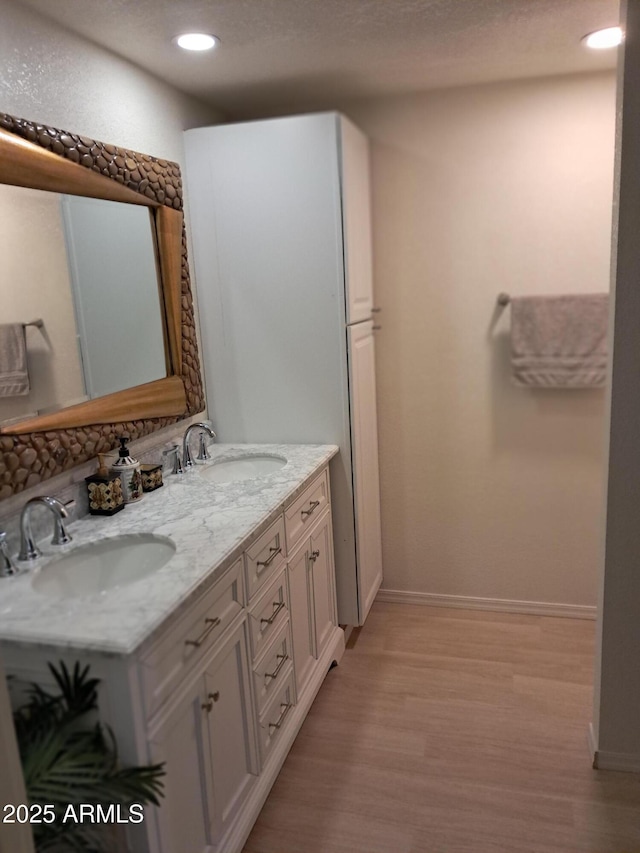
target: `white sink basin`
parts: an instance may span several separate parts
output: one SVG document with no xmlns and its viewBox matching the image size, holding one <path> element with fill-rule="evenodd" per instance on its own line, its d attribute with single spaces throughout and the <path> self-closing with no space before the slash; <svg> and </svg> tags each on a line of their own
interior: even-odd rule
<svg viewBox="0 0 640 853">
<path fill-rule="evenodd" d="M 170 538 L 151 534 L 127 534 L 102 540 L 75 548 L 68 553 L 55 559 L 43 567 L 33 580 L 32 585 L 37 592 L 51 597 L 62 598 L 86 596 L 104 592 L 132 583 L 153 573 L 166 564 L 176 552 L 176 546 Z"/>
<path fill-rule="evenodd" d="M 288 463 L 285 458 L 273 455 L 259 455 L 251 456 L 247 455 L 225 460 L 213 462 L 210 466 L 201 468 L 200 475 L 211 482 L 225 483 L 258 478 L 266 476 L 284 467 Z"/>
</svg>

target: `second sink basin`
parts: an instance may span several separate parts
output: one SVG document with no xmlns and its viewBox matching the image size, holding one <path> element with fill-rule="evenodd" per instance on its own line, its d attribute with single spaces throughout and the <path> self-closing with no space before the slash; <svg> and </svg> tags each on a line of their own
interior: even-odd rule
<svg viewBox="0 0 640 853">
<path fill-rule="evenodd" d="M 134 582 L 155 572 L 167 563 L 176 552 L 176 546 L 171 539 L 153 534 L 125 534 L 80 546 L 46 564 L 32 581 L 33 588 L 40 593 L 57 598 L 78 597 L 102 593 Z"/>
<path fill-rule="evenodd" d="M 278 456 L 264 454 L 266 455 L 240 456 L 232 459 L 217 461 L 206 467 L 200 469 L 200 475 L 211 482 L 225 483 L 258 478 L 273 473 L 288 464 L 286 459 Z"/>
</svg>

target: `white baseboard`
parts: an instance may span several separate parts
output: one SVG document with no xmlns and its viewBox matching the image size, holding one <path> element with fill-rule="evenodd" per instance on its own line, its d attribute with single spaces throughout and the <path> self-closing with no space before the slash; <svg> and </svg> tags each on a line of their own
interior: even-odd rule
<svg viewBox="0 0 640 853">
<path fill-rule="evenodd" d="M 594 769 L 612 771 L 616 771 L 632 773 L 640 773 L 640 754 L 611 752 L 598 749 L 593 723 L 590 723 L 588 733 L 589 746 L 592 757 L 592 765 Z"/>
<path fill-rule="evenodd" d="M 597 746 L 597 742 L 594 729 L 592 721 L 591 723 L 590 721 L 588 729 L 588 743 L 592 761 L 592 767 L 595 769 L 597 765 L 597 759 L 598 753 Z"/>
<path fill-rule="evenodd" d="M 493 611 L 533 615 L 585 619 L 595 619 L 597 611 L 596 606 L 579 605 L 559 603 L 511 600 L 486 598 L 405 591 L 400 590 L 380 589 L 375 600 L 383 602 L 454 608 Z"/>
<path fill-rule="evenodd" d="M 640 773 L 640 754 L 634 754 L 610 752 L 597 750 L 594 756 L 594 768 L 600 770 L 605 770 L 635 773 Z"/>
</svg>

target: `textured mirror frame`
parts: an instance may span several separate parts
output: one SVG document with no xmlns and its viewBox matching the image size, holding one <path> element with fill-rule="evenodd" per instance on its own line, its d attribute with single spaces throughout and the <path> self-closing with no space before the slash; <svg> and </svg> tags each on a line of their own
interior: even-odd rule
<svg viewBox="0 0 640 853">
<path fill-rule="evenodd" d="M 126 433 L 134 440 L 202 411 L 205 405 L 199 359 L 184 226 L 181 173 L 178 164 L 23 119 L 0 112 L 0 182 L 21 186 L 145 205 L 154 213 L 166 330 L 166 346 L 170 368 L 168 377 L 0 429 L 0 499 L 7 498 L 116 447 L 119 434 Z"/>
</svg>

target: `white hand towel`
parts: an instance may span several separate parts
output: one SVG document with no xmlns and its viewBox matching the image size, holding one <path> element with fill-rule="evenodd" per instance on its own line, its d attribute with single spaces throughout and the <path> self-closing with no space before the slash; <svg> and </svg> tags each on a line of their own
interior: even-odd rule
<svg viewBox="0 0 640 853">
<path fill-rule="evenodd" d="M 19 323 L 0 324 L 0 397 L 7 397 L 29 395 L 30 387 L 27 363 L 25 332 L 24 325 Z"/>
<path fill-rule="evenodd" d="M 568 388 L 583 388 L 602 387 L 606 382 L 607 362 L 608 294 L 583 294 L 576 295 L 519 297 L 511 299 L 511 346 L 513 379 L 516 385 L 531 387 Z"/>
</svg>

